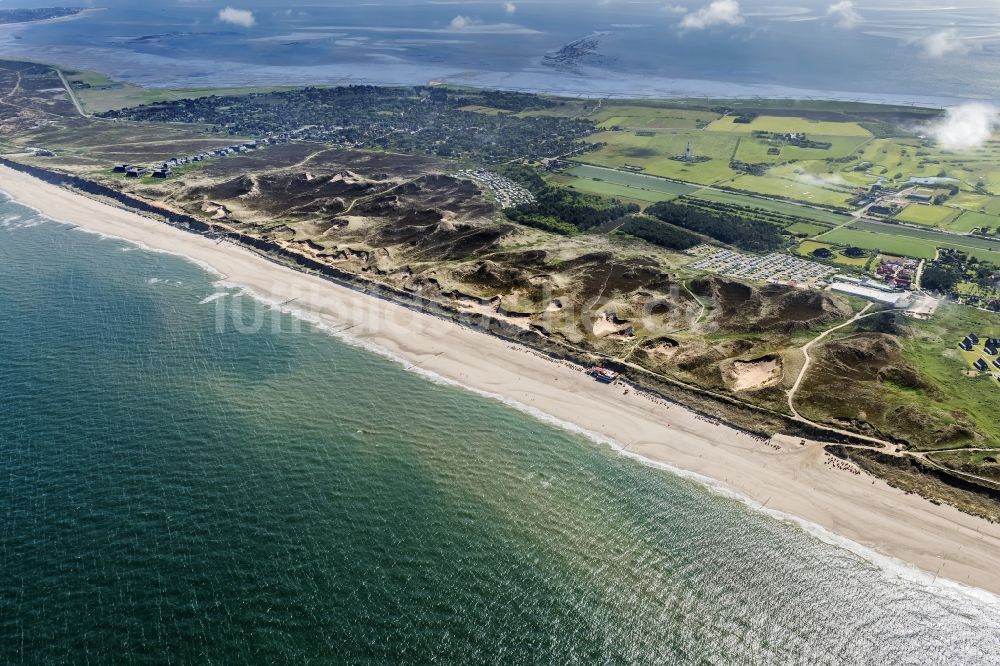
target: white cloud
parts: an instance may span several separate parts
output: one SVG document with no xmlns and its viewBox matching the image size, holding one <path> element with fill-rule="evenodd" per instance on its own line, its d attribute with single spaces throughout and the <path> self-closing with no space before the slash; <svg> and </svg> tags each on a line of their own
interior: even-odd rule
<svg viewBox="0 0 1000 666">
<path fill-rule="evenodd" d="M 418 27 L 399 27 L 364 25 L 333 25 L 312 27 L 311 31 L 328 30 L 340 32 L 402 33 L 421 34 L 496 34 L 519 35 L 535 35 L 544 34 L 539 31 L 522 25 L 511 23 L 498 23 L 488 24 L 466 17 L 455 17 L 463 20 L 454 21 L 445 26 L 432 28 Z M 453 41 L 449 43 L 467 43 Z"/>
<path fill-rule="evenodd" d="M 460 32 L 478 34 L 539 34 L 538 31 L 513 23 L 496 23 L 488 24 L 478 19 L 462 15 L 457 15 L 451 20 L 445 32 Z"/>
<path fill-rule="evenodd" d="M 686 14 L 680 24 L 681 28 L 689 30 L 698 30 L 720 25 L 741 25 L 744 21 L 738 0 L 714 0 L 710 4 L 695 12 Z"/>
<path fill-rule="evenodd" d="M 686 14 L 688 10 L 685 6 L 679 5 L 668 4 L 663 6 L 662 10 L 667 13 L 680 14 Z"/>
<path fill-rule="evenodd" d="M 252 11 L 238 9 L 228 6 L 218 12 L 218 20 L 223 22 L 228 23 L 242 27 L 247 28 L 253 27 L 255 23 L 255 18 Z"/>
<path fill-rule="evenodd" d="M 503 4 L 504 8 L 507 14 L 512 14 L 516 13 L 517 9 L 517 5 L 513 2 L 508 1 Z"/>
<path fill-rule="evenodd" d="M 963 54 L 968 53 L 971 49 L 971 45 L 964 40 L 956 29 L 952 28 L 935 33 L 919 41 L 926 55 L 937 58 L 953 54 Z"/>
<path fill-rule="evenodd" d="M 809 186 L 814 187 L 826 188 L 831 187 L 835 188 L 840 187 L 851 187 L 850 183 L 838 174 L 821 174 L 817 175 L 804 172 L 797 172 L 794 177 L 798 181 Z"/>
<path fill-rule="evenodd" d="M 854 0 L 840 0 L 828 6 L 827 15 L 836 21 L 835 25 L 841 28 L 850 29 L 855 27 L 864 21 L 863 17 L 858 13 Z"/>
<path fill-rule="evenodd" d="M 971 150 L 983 146 L 991 137 L 993 132 L 1000 128 L 1000 109 L 991 104 L 974 102 L 965 104 L 947 109 L 944 117 L 928 126 L 928 132 L 942 148 L 952 150 Z"/>
</svg>

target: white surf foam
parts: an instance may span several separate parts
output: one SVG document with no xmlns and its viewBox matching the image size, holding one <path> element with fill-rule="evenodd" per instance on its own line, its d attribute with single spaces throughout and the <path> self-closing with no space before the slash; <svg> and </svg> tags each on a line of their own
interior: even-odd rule
<svg viewBox="0 0 1000 666">
<path fill-rule="evenodd" d="M 434 383 L 456 387 L 499 402 L 561 430 L 585 437 L 594 442 L 611 447 L 620 454 L 643 464 L 666 471 L 676 476 L 693 481 L 719 495 L 741 502 L 749 509 L 764 513 L 774 518 L 795 524 L 822 542 L 842 548 L 875 565 L 888 574 L 922 586 L 939 594 L 945 594 L 1000 607 L 1000 595 L 944 578 L 939 578 L 912 565 L 836 534 L 821 526 L 805 519 L 768 508 L 730 488 L 718 480 L 628 451 L 622 444 L 608 437 L 591 431 L 508 397 L 471 387 L 421 367 L 417 367 L 406 359 L 370 341 L 359 338 L 333 326 L 317 315 L 267 298 L 242 285 L 219 280 L 215 285 L 240 289 L 240 293 L 245 294 L 281 312 L 297 318 L 348 344 L 377 354 Z M 223 274 L 210 265 L 182 253 L 151 248 L 139 241 L 96 231 L 73 225 L 77 230 L 128 243 L 146 251 L 177 256 L 194 264 L 211 274 L 225 278 Z M 45 219 L 62 224 L 72 224 L 46 216 L 35 208 L 16 202 L 31 209 Z"/>
<path fill-rule="evenodd" d="M 425 368 L 416 366 L 409 360 L 381 346 L 333 326 L 316 314 L 278 303 L 243 287 L 242 292 L 274 309 L 293 316 L 346 343 L 376 354 L 433 383 L 458 388 L 501 403 L 546 424 L 612 448 L 619 454 L 642 464 L 668 472 L 675 476 L 697 483 L 717 495 L 740 502 L 748 509 L 765 514 L 775 519 L 792 523 L 824 543 L 843 549 L 874 565 L 886 574 L 920 586 L 932 592 L 963 600 L 972 600 L 1000 608 L 1000 595 L 932 574 L 904 561 L 882 553 L 833 532 L 822 526 L 797 516 L 766 507 L 715 479 L 631 452 L 624 445 L 610 437 L 597 433 L 506 396 L 469 386 Z"/>
<path fill-rule="evenodd" d="M 198 305 L 202 305 L 210 303 L 222 298 L 230 295 L 230 293 L 224 291 L 222 292 L 216 292 L 200 301 Z"/>
<path fill-rule="evenodd" d="M 18 205 L 31 210 L 42 220 L 72 227 L 74 231 L 78 231 L 97 236 L 103 240 L 114 240 L 129 244 L 135 248 L 154 253 L 179 257 L 197 266 L 208 273 L 221 278 L 226 276 L 210 264 L 181 252 L 153 248 L 140 241 L 91 229 L 74 223 L 49 216 L 32 206 L 19 201 L 10 194 L 0 190 L 0 194 L 4 194 L 12 201 Z"/>
</svg>

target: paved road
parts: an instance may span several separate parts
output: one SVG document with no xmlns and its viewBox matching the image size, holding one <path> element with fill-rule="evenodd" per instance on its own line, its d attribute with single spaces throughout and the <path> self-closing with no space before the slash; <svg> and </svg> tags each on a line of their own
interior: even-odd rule
<svg viewBox="0 0 1000 666">
<path fill-rule="evenodd" d="M 77 111 L 82 117 L 89 118 L 90 116 L 84 111 L 83 107 L 65 76 L 63 72 L 58 68 L 54 68 L 68 94 L 69 97 Z"/>
</svg>

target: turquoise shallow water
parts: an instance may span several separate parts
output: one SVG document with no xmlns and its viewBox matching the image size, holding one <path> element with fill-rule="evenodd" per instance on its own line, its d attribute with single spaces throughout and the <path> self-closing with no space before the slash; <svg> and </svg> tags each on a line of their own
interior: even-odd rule
<svg viewBox="0 0 1000 666">
<path fill-rule="evenodd" d="M 749 510 L 744 505 L 477 395 L 413 375 L 391 361 L 264 309 L 262 331 L 249 335 L 216 325 L 217 307 L 229 313 L 239 291 L 213 285 L 215 277 L 175 256 L 152 253 L 40 220 L 23 206 L 0 204 L 0 663 L 381 663 L 1000 664 L 1000 608 L 945 588 L 908 582 L 839 547 L 822 543 L 798 527 Z"/>
</svg>

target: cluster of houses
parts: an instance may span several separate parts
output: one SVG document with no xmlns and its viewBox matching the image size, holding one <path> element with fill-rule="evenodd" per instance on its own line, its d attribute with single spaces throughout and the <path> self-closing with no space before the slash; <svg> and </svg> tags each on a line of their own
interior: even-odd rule
<svg viewBox="0 0 1000 666">
<path fill-rule="evenodd" d="M 907 199 L 921 203 L 931 203 L 933 199 L 933 194 L 931 193 L 917 190 L 909 193 L 906 196 Z"/>
<path fill-rule="evenodd" d="M 866 189 L 859 189 L 849 203 L 858 207 L 869 206 L 868 213 L 875 216 L 891 217 L 898 213 L 902 208 L 901 204 L 890 199 L 898 193 L 896 189 L 884 186 L 883 181 L 879 180 Z"/>
<path fill-rule="evenodd" d="M 894 258 L 883 258 L 876 272 L 885 282 L 899 289 L 907 290 L 911 289 L 920 263 L 913 259 L 905 258 Z"/>
<path fill-rule="evenodd" d="M 492 191 L 500 208 L 505 209 L 512 208 L 525 204 L 535 203 L 536 199 L 531 192 L 514 181 L 494 172 L 483 169 L 460 171 L 456 177 L 473 179 L 483 184 Z"/>
<path fill-rule="evenodd" d="M 755 130 L 751 133 L 754 138 L 770 142 L 777 142 L 806 148 L 827 150 L 833 145 L 829 142 L 817 141 L 809 138 L 805 132 L 772 132 L 761 130 Z M 780 150 L 776 153 L 770 154 L 779 154 Z"/>
<path fill-rule="evenodd" d="M 116 173 L 124 173 L 127 178 L 141 178 L 151 174 L 153 178 L 165 179 L 173 175 L 172 169 L 178 166 L 201 162 L 206 160 L 244 153 L 263 147 L 288 142 L 288 137 L 282 136 L 270 137 L 246 143 L 232 145 L 206 151 L 192 156 L 171 158 L 151 169 L 140 165 L 124 164 L 117 164 L 112 171 Z"/>
<path fill-rule="evenodd" d="M 988 338 L 983 345 L 983 353 L 987 356 L 993 357 L 991 361 L 984 357 L 977 358 L 973 363 L 973 368 L 980 372 L 992 372 L 1000 371 L 1000 338 Z M 974 333 L 969 333 L 958 346 L 965 352 L 972 352 L 979 343 L 979 337 Z M 1000 374 L 995 374 L 995 375 L 1000 382 Z"/>
</svg>

